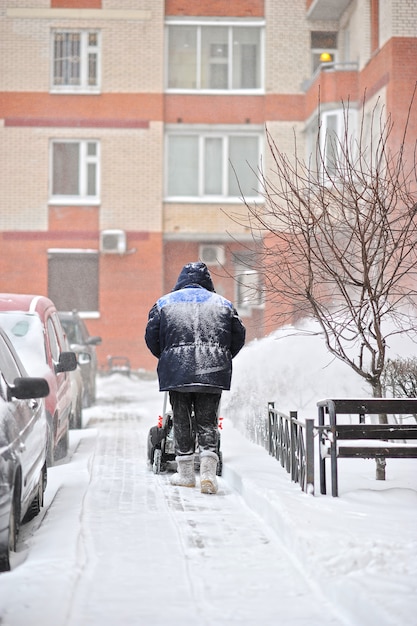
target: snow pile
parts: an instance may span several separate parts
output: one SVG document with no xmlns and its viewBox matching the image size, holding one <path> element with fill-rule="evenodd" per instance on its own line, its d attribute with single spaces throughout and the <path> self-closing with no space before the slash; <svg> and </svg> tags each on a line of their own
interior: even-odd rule
<svg viewBox="0 0 417 626">
<path fill-rule="evenodd" d="M 368 384 L 347 365 L 329 353 L 315 323 L 307 320 L 303 326 L 296 328 L 289 326 L 281 328 L 265 338 L 247 344 L 233 361 L 233 374 L 231 391 L 223 394 L 222 412 L 230 418 L 235 426 L 252 440 L 258 441 L 257 435 L 263 428 L 268 402 L 274 402 L 277 410 L 288 415 L 290 411 L 297 411 L 299 419 L 312 418 L 317 420 L 317 401 L 326 398 L 371 397 L 371 390 Z M 416 347 L 407 336 L 396 336 L 389 339 L 388 355 L 391 358 L 416 354 Z"/>
</svg>

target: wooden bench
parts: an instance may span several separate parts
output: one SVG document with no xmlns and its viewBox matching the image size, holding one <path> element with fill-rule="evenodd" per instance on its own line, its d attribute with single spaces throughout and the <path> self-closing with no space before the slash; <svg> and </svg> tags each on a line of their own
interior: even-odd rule
<svg viewBox="0 0 417 626">
<path fill-rule="evenodd" d="M 417 440 L 417 423 L 407 424 L 390 423 L 386 424 L 377 424 L 365 423 L 365 415 L 417 415 L 417 399 L 376 399 L 326 399 L 317 403 L 318 409 L 320 488 L 322 494 L 326 494 L 326 459 L 330 457 L 332 496 L 338 496 L 338 469 L 337 462 L 338 458 L 373 458 L 377 459 L 394 458 L 417 458 L 417 445 L 410 444 L 408 440 Z M 358 424 L 338 424 L 339 415 L 358 415 Z"/>
</svg>

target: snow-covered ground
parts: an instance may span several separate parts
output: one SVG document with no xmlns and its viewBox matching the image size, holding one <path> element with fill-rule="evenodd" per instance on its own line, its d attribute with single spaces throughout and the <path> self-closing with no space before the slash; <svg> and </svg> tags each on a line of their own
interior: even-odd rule
<svg viewBox="0 0 417 626">
<path fill-rule="evenodd" d="M 0 626 L 115 626 L 223 626 L 294 625 L 415 626 L 417 619 L 417 460 L 387 460 L 387 481 L 375 481 L 374 461 L 345 460 L 340 463 L 339 498 L 327 496 L 304 494 L 275 460 L 245 436 L 263 413 L 258 405 L 274 399 L 280 411 L 299 410 L 301 417 L 315 417 L 316 401 L 324 397 L 367 396 L 370 392 L 346 367 L 328 358 L 318 338 L 295 337 L 281 340 L 278 335 L 249 345 L 237 357 L 232 391 L 224 395 L 222 442 L 224 467 L 217 496 L 202 495 L 198 489 L 171 487 L 167 474 L 154 475 L 146 464 L 146 441 L 149 428 L 155 424 L 164 402 L 154 378 L 129 378 L 118 374 L 98 379 L 98 403 L 84 412 L 84 429 L 71 432 L 71 451 L 67 460 L 49 471 L 45 507 L 39 516 L 22 528 L 19 548 L 11 572 L 0 575 Z"/>
</svg>

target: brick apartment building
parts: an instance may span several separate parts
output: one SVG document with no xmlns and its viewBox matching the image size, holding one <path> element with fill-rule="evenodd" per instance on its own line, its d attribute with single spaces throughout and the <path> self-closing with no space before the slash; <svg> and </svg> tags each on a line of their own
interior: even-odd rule
<svg viewBox="0 0 417 626">
<path fill-rule="evenodd" d="M 270 162 L 264 139 L 265 125 L 284 151 L 292 152 L 294 132 L 300 148 L 307 150 L 316 134 L 319 87 L 323 130 L 342 131 L 342 100 L 349 100 L 352 111 L 360 110 L 365 89 L 368 112 L 378 102 L 401 123 L 405 121 L 417 73 L 417 3 L 413 0 L 251 0 L 0 0 L 0 291 L 49 294 L 60 309 L 78 308 L 87 320 L 90 332 L 104 337 L 99 356 L 102 368 L 108 355 L 129 357 L 133 368 L 154 369 L 155 361 L 144 345 L 143 336 L 149 308 L 161 294 L 171 289 L 183 263 L 200 258 L 209 264 L 217 291 L 236 302 L 252 339 L 272 330 L 266 323 L 265 304 L 243 286 L 255 286 L 259 276 L 246 266 L 254 240 L 239 217 L 245 214 L 241 198 L 262 203 L 255 171 L 261 161 L 266 171 Z M 413 108 L 409 134 L 417 136 L 417 117 Z"/>
</svg>

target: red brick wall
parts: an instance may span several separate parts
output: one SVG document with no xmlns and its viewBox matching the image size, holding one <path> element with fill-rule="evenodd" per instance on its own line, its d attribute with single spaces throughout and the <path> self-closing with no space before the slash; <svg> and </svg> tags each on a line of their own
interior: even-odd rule
<svg viewBox="0 0 417 626">
<path fill-rule="evenodd" d="M 32 293 L 36 294 L 47 295 L 47 261 L 45 240 L 35 237 L 35 233 L 15 232 L 17 233 L 0 233 L 0 244 L 1 248 L 0 263 L 0 292 Z"/>
<path fill-rule="evenodd" d="M 247 123 L 258 124 L 264 122 L 264 96 L 232 96 L 184 95 L 166 95 L 165 100 L 165 123 L 176 123 L 180 122 L 189 124 L 202 123 L 241 124 Z"/>
<path fill-rule="evenodd" d="M 165 0 L 165 15 L 209 16 L 223 16 L 246 17 L 264 17 L 264 0 L 169 0 Z"/>
<path fill-rule="evenodd" d="M 182 241 L 167 241 L 164 246 L 164 273 L 165 277 L 163 294 L 171 291 L 175 285 L 179 274 L 183 266 L 187 263 L 199 260 L 199 248 L 200 242 Z M 226 259 L 224 266 L 208 266 L 214 285 L 216 291 L 231 301 L 236 305 L 235 298 L 236 284 L 234 280 L 235 268 L 233 262 L 233 253 L 247 251 L 246 245 L 243 249 L 242 244 L 234 243 L 228 243 L 225 245 Z M 264 312 L 262 308 L 260 309 L 252 309 L 250 316 L 244 316 L 243 321 L 247 331 L 247 342 L 259 336 L 259 329 L 263 327 Z"/>
<path fill-rule="evenodd" d="M 358 88 L 358 73 L 346 71 L 322 71 L 318 76 L 315 81 L 306 94 L 305 103 L 305 120 L 317 109 L 319 103 L 339 103 L 343 100 L 345 103 L 349 99 L 356 102 L 359 93 Z"/>
<path fill-rule="evenodd" d="M 366 89 L 366 97 L 369 98 L 378 93 L 383 87 L 387 87 L 387 112 L 391 114 L 394 125 L 390 136 L 390 140 L 397 150 L 403 142 L 403 135 L 416 81 L 417 39 L 405 38 L 393 38 L 375 55 L 360 75 L 359 94 L 362 98 Z M 405 158 L 411 164 L 414 158 L 414 142 L 417 135 L 417 98 L 411 107 L 408 125 L 408 138 L 405 142 Z"/>
<path fill-rule="evenodd" d="M 371 50 L 373 54 L 378 48 L 379 46 L 379 0 L 371 0 L 371 4 L 370 8 L 371 12 Z"/>
<path fill-rule="evenodd" d="M 0 100 L 0 118 L 4 118 L 7 126 L 7 118 L 20 118 L 26 125 L 30 124 L 31 118 L 41 121 L 57 123 L 59 119 L 64 120 L 73 120 L 74 124 L 83 120 L 95 120 L 96 125 L 109 126 L 109 120 L 120 120 L 127 124 L 131 120 L 162 120 L 163 114 L 163 98 L 162 94 L 139 93 L 135 94 L 123 93 L 111 93 L 78 97 L 67 95 L 56 95 L 44 93 L 26 92 L 2 92 Z"/>
<path fill-rule="evenodd" d="M 147 350 L 143 339 L 144 335 L 148 312 L 156 299 L 161 295 L 162 285 L 158 279 L 162 274 L 161 260 L 162 254 L 162 239 L 160 235 L 153 236 L 128 233 L 128 248 L 136 248 L 136 252 L 129 255 L 101 255 L 100 260 L 100 333 L 103 337 L 103 343 L 99 352 L 101 366 L 106 364 L 108 356 L 125 356 L 129 358 L 133 367 L 143 367 L 147 369 L 154 369 L 154 359 Z"/>
<path fill-rule="evenodd" d="M 102 1 L 100 0 L 51 0 L 51 8 L 75 8 L 88 9 L 86 8 L 93 9 L 101 9 Z"/>
<path fill-rule="evenodd" d="M 136 251 L 126 255 L 101 255 L 99 275 L 100 287 L 100 317 L 96 319 L 88 319 L 87 324 L 91 335 L 102 335 L 103 343 L 98 349 L 99 364 L 102 369 L 106 369 L 108 355 L 129 357 L 133 368 L 155 369 L 155 360 L 147 349 L 143 338 L 149 309 L 163 292 L 162 279 L 162 237 L 160 233 L 155 234 L 127 232 L 128 248 Z M 48 295 L 48 265 L 47 250 L 54 247 L 67 248 L 98 249 L 98 231 L 75 231 L 58 230 L 43 232 L 0 232 L 0 244 L 2 252 L 0 256 L 0 292 L 30 293 Z M 51 220 L 56 226 L 58 218 L 56 211 L 52 209 Z"/>
<path fill-rule="evenodd" d="M 395 116 L 396 122 L 393 129 L 392 140 L 398 147 L 403 141 L 403 134 L 406 121 L 409 114 L 407 134 L 405 141 L 406 158 L 411 166 L 414 159 L 414 146 L 417 135 L 417 94 L 414 95 L 414 102 L 412 103 L 413 92 L 416 86 L 417 39 L 405 38 L 393 38 L 388 45 L 391 57 L 390 80 L 387 92 L 387 108 Z"/>
</svg>

